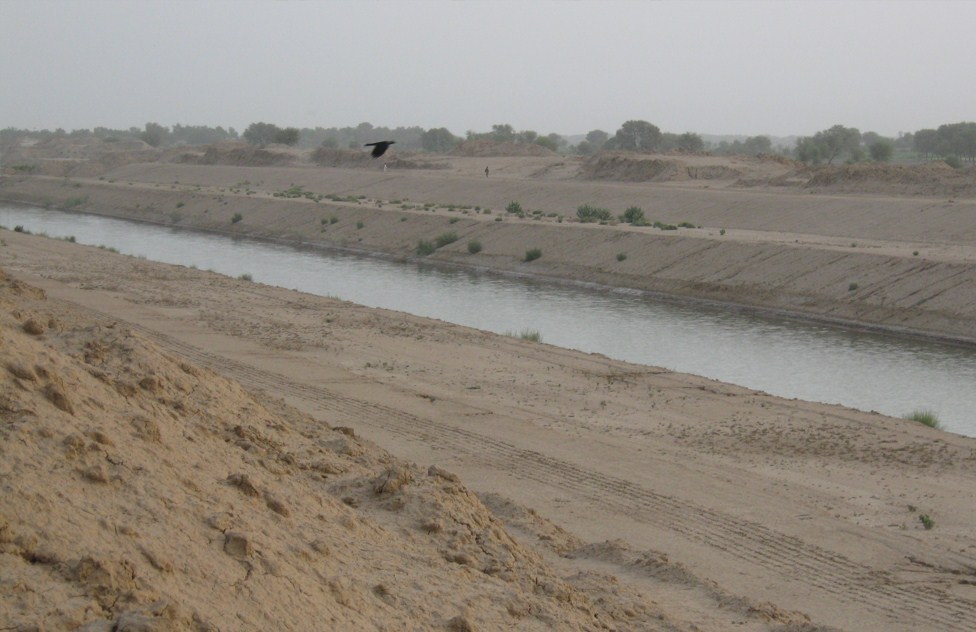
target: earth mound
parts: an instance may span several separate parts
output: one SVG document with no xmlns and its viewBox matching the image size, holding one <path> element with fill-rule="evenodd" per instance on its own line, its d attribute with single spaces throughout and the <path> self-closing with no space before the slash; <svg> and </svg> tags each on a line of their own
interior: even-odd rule
<svg viewBox="0 0 976 632">
<path fill-rule="evenodd" d="M 499 142 L 487 140 L 469 140 L 459 144 L 450 151 L 450 155 L 466 157 L 525 157 L 530 156 L 541 157 L 556 156 L 556 153 L 538 144 L 530 143 Z"/>
<path fill-rule="evenodd" d="M 588 180 L 607 180 L 633 182 L 658 182 L 700 180 L 733 180 L 742 176 L 742 172 L 728 164 L 717 161 L 713 164 L 691 164 L 677 157 L 645 156 L 624 152 L 601 152 L 585 161 L 580 171 L 580 178 Z"/>
<path fill-rule="evenodd" d="M 898 165 L 875 163 L 865 163 L 837 166 L 826 166 L 813 169 L 804 187 L 832 192 L 897 194 L 910 195 L 950 195 L 967 196 L 976 195 L 976 167 L 955 169 L 941 160 L 920 165 Z"/>
<path fill-rule="evenodd" d="M 658 609 L 643 596 L 618 590 L 608 576 L 561 577 L 537 552 L 513 539 L 499 520 L 455 475 L 435 466 L 424 468 L 397 459 L 345 427 L 334 427 L 158 348 L 153 342 L 109 319 L 89 317 L 0 272 L 0 486 L 0 619 L 9 629 L 169 631 L 255 629 L 312 630 L 444 629 L 448 630 L 673 629 Z"/>
</svg>

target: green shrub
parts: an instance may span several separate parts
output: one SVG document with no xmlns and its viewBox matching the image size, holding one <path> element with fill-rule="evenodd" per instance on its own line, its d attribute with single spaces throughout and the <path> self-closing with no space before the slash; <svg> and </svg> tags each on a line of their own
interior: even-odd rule
<svg viewBox="0 0 976 632">
<path fill-rule="evenodd" d="M 919 516 L 920 523 L 921 522 L 926 530 L 931 530 L 934 526 L 934 520 L 927 514 L 923 514 Z"/>
<path fill-rule="evenodd" d="M 358 229 L 362 229 L 364 226 L 364 222 L 360 221 L 357 221 L 356 228 Z"/>
<path fill-rule="evenodd" d="M 851 292 L 857 290 L 859 286 L 859 284 L 855 282 L 851 282 L 848 287 L 848 291 Z"/>
<path fill-rule="evenodd" d="M 627 259 L 627 254 L 623 252 L 616 254 L 616 258 L 618 262 L 621 262 Z"/>
<path fill-rule="evenodd" d="M 420 240 L 417 245 L 416 250 L 417 255 L 422 256 L 426 256 L 432 254 L 436 249 L 435 245 L 428 241 L 424 240 Z"/>
<path fill-rule="evenodd" d="M 941 423 L 934 411 L 927 409 L 915 409 L 910 415 L 906 415 L 905 419 L 911 420 L 922 424 L 931 428 L 937 429 L 941 428 Z"/>
<path fill-rule="evenodd" d="M 608 221 L 612 218 L 612 214 L 608 209 L 591 206 L 586 204 L 578 207 L 577 212 L 577 217 L 580 222 L 585 223 L 603 222 Z"/>
<path fill-rule="evenodd" d="M 520 218 L 524 218 L 525 214 L 523 209 L 519 202 L 513 201 L 508 204 L 506 208 L 506 212 L 514 214 Z"/>
<path fill-rule="evenodd" d="M 238 278 L 239 280 L 248 281 L 253 281 L 253 276 L 249 273 L 242 273 Z"/>
<path fill-rule="evenodd" d="M 533 248 L 526 251 L 524 259 L 525 262 L 530 262 L 540 258 L 542 255 L 542 251 L 538 248 Z"/>
<path fill-rule="evenodd" d="M 696 225 L 692 223 L 686 221 L 678 224 L 679 229 L 680 228 L 696 228 Z"/>
<path fill-rule="evenodd" d="M 955 169 L 960 169 L 962 166 L 962 160 L 957 156 L 953 155 L 945 158 L 944 161 L 946 164 Z"/>
<path fill-rule="evenodd" d="M 647 225 L 648 223 L 645 217 L 644 211 L 640 207 L 634 206 L 630 206 L 621 216 L 621 221 L 637 226 Z"/>
<path fill-rule="evenodd" d="M 671 224 L 667 224 L 659 221 L 655 221 L 652 226 L 661 230 L 676 230 L 679 228 L 675 225 Z"/>
<path fill-rule="evenodd" d="M 470 240 L 467 245 L 468 252 L 471 254 L 477 254 L 482 250 L 482 246 L 480 242 L 476 240 Z"/>
<path fill-rule="evenodd" d="M 513 337 L 518 337 L 524 340 L 535 342 L 541 342 L 542 338 L 540 332 L 528 329 L 524 329 L 517 334 L 511 331 L 506 331 L 505 335 Z"/>
<path fill-rule="evenodd" d="M 434 241 L 435 248 L 440 248 L 457 241 L 458 237 L 456 233 L 452 232 L 444 233 L 436 237 Z"/>
<path fill-rule="evenodd" d="M 183 201 L 179 201 L 176 205 L 176 208 L 181 208 L 185 206 L 185 204 Z"/>
<path fill-rule="evenodd" d="M 329 223 L 331 224 L 335 224 L 339 221 L 337 217 L 336 216 L 332 216 L 331 218 L 330 216 Z"/>
<path fill-rule="evenodd" d="M 235 213 L 232 218 L 231 221 L 233 223 L 237 223 L 241 221 L 242 221 L 243 217 L 241 213 Z"/>
</svg>

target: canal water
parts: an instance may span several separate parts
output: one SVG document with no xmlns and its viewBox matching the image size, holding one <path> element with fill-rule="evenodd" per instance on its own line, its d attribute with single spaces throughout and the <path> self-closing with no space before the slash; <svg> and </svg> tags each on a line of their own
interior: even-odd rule
<svg viewBox="0 0 976 632">
<path fill-rule="evenodd" d="M 250 274 L 255 281 L 447 321 L 499 333 L 539 332 L 543 342 L 637 363 L 691 373 L 760 390 L 783 397 L 831 403 L 903 417 L 920 408 L 934 412 L 948 431 L 976 437 L 976 350 L 917 339 L 861 332 L 801 321 L 773 318 L 718 307 L 663 301 L 637 293 L 560 284 L 333 252 L 298 248 L 80 214 L 0 204 L 0 226 L 60 237 L 73 236 L 78 243 L 111 247 L 123 253 L 235 276 Z"/>
</svg>

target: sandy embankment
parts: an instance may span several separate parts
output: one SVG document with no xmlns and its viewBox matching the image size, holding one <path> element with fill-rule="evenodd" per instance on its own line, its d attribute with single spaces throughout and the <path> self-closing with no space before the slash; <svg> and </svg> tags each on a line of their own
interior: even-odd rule
<svg viewBox="0 0 976 632">
<path fill-rule="evenodd" d="M 741 188 L 731 181 L 684 182 L 653 185 L 567 179 L 564 164 L 540 159 L 495 159 L 491 179 L 471 174 L 474 159 L 453 159 L 454 170 L 380 172 L 361 169 L 207 166 L 151 163 L 122 166 L 96 178 L 5 177 L 2 182 L 0 197 L 173 225 L 301 243 L 353 248 L 400 257 L 416 257 L 417 242 L 453 232 L 459 239 L 427 257 L 432 261 L 645 290 L 677 297 L 725 302 L 850 324 L 886 328 L 974 342 L 976 334 L 976 200 L 874 195 L 817 195 L 781 187 Z M 559 223 L 550 213 L 572 218 L 581 202 L 621 211 L 631 205 L 641 206 L 650 219 L 670 223 L 689 222 L 703 228 L 662 231 L 656 229 Z M 503 210 L 514 199 L 527 210 L 544 210 L 539 219 L 518 219 Z M 321 199 L 277 197 L 296 185 Z M 523 260 L 528 249 L 540 249 L 542 257 L 528 264 Z M 471 239 L 481 243 L 481 252 L 471 255 L 466 248 Z M 320 196 L 343 196 L 341 203 Z"/>
<path fill-rule="evenodd" d="M 870 413 L 779 398 L 712 381 L 163 264 L 60 241 L 6 231 L 0 234 L 0 265 L 12 276 L 44 289 L 48 298 L 17 281 L 1 285 L 0 482 L 0 620 L 61 630 L 90 622 L 90 629 L 416 629 L 745 630 L 765 632 L 971 630 L 976 626 L 976 441 Z M 361 435 L 390 449 L 396 458 L 359 439 Z"/>
</svg>

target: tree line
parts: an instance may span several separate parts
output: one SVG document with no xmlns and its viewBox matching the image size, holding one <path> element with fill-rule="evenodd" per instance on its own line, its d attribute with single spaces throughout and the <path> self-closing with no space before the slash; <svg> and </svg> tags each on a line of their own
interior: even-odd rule
<svg viewBox="0 0 976 632">
<path fill-rule="evenodd" d="M 942 159 L 954 166 L 976 162 L 976 121 L 945 124 L 890 138 L 871 132 L 861 132 L 856 128 L 837 125 L 798 139 L 794 147 L 773 147 L 770 137 L 761 135 L 709 144 L 697 132 L 668 133 L 646 120 L 628 120 L 612 134 L 599 129 L 592 130 L 574 145 L 557 133 L 543 135 L 533 130 L 517 130 L 509 124 L 494 124 L 488 132 L 467 131 L 464 137 L 456 136 L 444 127 L 425 129 L 418 126 L 389 128 L 364 122 L 356 126 L 303 128 L 283 127 L 264 122 L 252 123 L 240 134 L 233 128 L 175 124 L 171 128 L 150 121 L 142 128 L 114 129 L 99 127 L 69 131 L 63 129 L 35 131 L 21 130 L 9 127 L 0 131 L 0 143 L 10 143 L 25 135 L 40 140 L 57 137 L 79 138 L 95 137 L 107 142 L 136 138 L 154 147 L 209 144 L 227 140 L 242 140 L 257 146 L 281 144 L 306 148 L 361 148 L 365 143 L 379 140 L 394 140 L 402 150 L 446 153 L 465 140 L 484 140 L 522 144 L 536 144 L 557 152 L 590 155 L 603 150 L 623 150 L 637 152 L 708 152 L 719 155 L 780 153 L 812 165 L 866 161 L 887 162 L 897 155 L 913 154 L 920 160 Z"/>
</svg>

